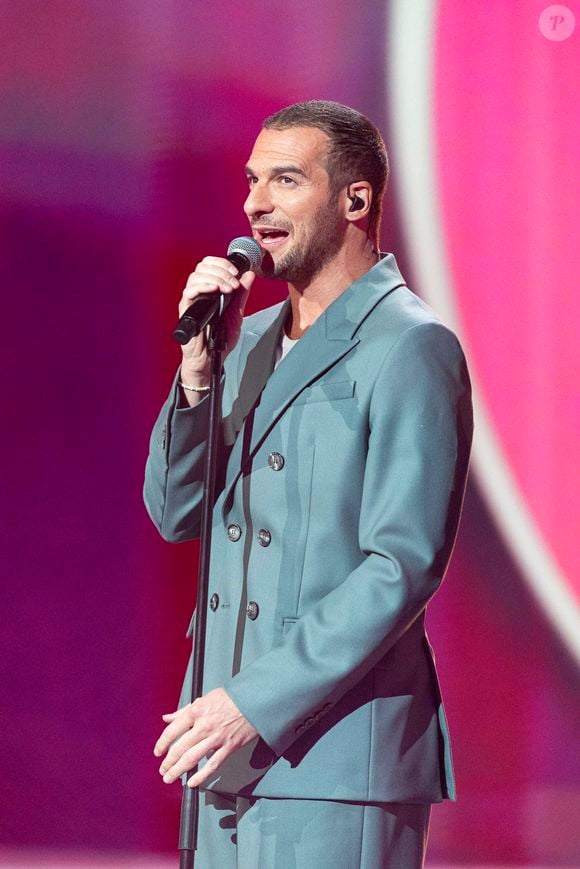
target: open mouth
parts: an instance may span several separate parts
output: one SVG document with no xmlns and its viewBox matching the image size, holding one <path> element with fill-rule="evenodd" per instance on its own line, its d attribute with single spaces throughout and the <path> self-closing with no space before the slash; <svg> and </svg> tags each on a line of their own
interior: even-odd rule
<svg viewBox="0 0 580 869">
<path fill-rule="evenodd" d="M 282 243 L 287 239 L 289 234 L 288 231 L 279 228 L 259 227 L 254 227 L 254 233 L 258 242 L 263 246 L 269 249 Z"/>
</svg>

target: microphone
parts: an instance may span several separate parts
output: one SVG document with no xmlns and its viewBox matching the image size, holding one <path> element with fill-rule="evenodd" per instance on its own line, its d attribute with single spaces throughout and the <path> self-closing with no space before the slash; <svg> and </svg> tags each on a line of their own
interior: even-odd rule
<svg viewBox="0 0 580 869">
<path fill-rule="evenodd" d="M 172 335 L 173 339 L 183 346 L 193 337 L 198 335 L 212 319 L 221 306 L 220 316 L 224 312 L 231 300 L 231 295 L 225 295 L 219 292 L 200 294 L 187 309 L 181 317 Z M 238 270 L 238 277 L 250 270 L 255 271 L 261 264 L 263 257 L 263 250 L 252 237 L 240 237 L 235 239 L 229 244 L 226 257 Z"/>
</svg>

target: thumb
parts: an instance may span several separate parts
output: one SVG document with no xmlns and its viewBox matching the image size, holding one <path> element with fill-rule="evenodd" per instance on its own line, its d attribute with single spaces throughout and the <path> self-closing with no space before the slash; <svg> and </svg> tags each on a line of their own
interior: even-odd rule
<svg viewBox="0 0 580 869">
<path fill-rule="evenodd" d="M 239 279 L 242 286 L 246 292 L 250 292 L 249 291 L 256 277 L 256 273 L 250 270 L 244 273 Z"/>
<path fill-rule="evenodd" d="M 233 296 L 231 308 L 235 310 L 237 316 L 243 316 L 244 311 L 251 287 L 256 276 L 255 272 L 249 271 L 243 274 L 239 279 L 241 286 Z"/>
</svg>

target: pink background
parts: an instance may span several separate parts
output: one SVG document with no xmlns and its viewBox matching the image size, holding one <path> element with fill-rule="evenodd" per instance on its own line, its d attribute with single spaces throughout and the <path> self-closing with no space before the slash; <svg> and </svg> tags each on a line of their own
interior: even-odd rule
<svg viewBox="0 0 580 869">
<path fill-rule="evenodd" d="M 537 23 L 545 2 L 507 4 L 502 0 L 472 5 L 468 16 L 462 0 L 445 0 L 440 4 L 435 55 L 435 111 L 438 162 L 445 236 L 459 306 L 487 406 L 518 485 L 575 596 L 580 604 L 580 549 L 578 545 L 580 494 L 580 356 L 578 338 L 580 319 L 580 243 L 580 114 L 575 93 L 580 74 L 580 28 L 567 41 L 557 42 L 542 37 Z M 580 3 L 570 6 L 580 23 Z"/>
<path fill-rule="evenodd" d="M 337 99 L 366 112 L 389 137 L 385 47 L 388 3 L 295 0 L 283 9 L 255 0 L 239 5 L 146 0 L 20 2 L 2 5 L 0 166 L 3 324 L 3 564 L 1 645 L 3 746 L 0 755 L 0 843 L 6 847 L 161 853 L 175 849 L 179 790 L 161 785 L 152 751 L 162 712 L 173 708 L 188 650 L 184 635 L 195 596 L 196 544 L 169 546 L 158 537 L 141 504 L 142 475 L 150 430 L 179 356 L 169 337 L 182 284 L 198 258 L 245 232 L 243 166 L 263 116 L 287 103 L 313 97 Z M 578 112 L 572 109 L 578 70 L 578 37 L 556 44 L 539 36 L 535 4 L 453 4 L 441 6 L 436 94 L 443 211 L 459 302 L 490 408 L 518 477 L 571 581 L 579 575 L 575 536 L 578 496 L 578 375 Z M 577 865 L 580 852 L 580 740 L 578 730 L 578 670 L 529 593 L 471 479 L 452 567 L 428 617 L 454 740 L 459 802 L 434 808 L 430 858 L 442 864 L 469 863 Z M 397 210 L 397 167 L 393 165 L 393 184 L 386 203 L 383 242 L 411 278 Z M 280 300 L 284 287 L 262 282 L 251 297 L 250 311 Z"/>
</svg>

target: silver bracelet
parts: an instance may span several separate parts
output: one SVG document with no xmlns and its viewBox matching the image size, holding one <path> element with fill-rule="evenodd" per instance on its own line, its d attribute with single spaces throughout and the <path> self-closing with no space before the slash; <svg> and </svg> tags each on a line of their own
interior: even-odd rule
<svg viewBox="0 0 580 869">
<path fill-rule="evenodd" d="M 210 391 L 210 386 L 203 386 L 199 387 L 191 386 L 185 384 L 179 380 L 177 382 L 179 386 L 188 391 L 199 393 L 204 393 Z"/>
</svg>

